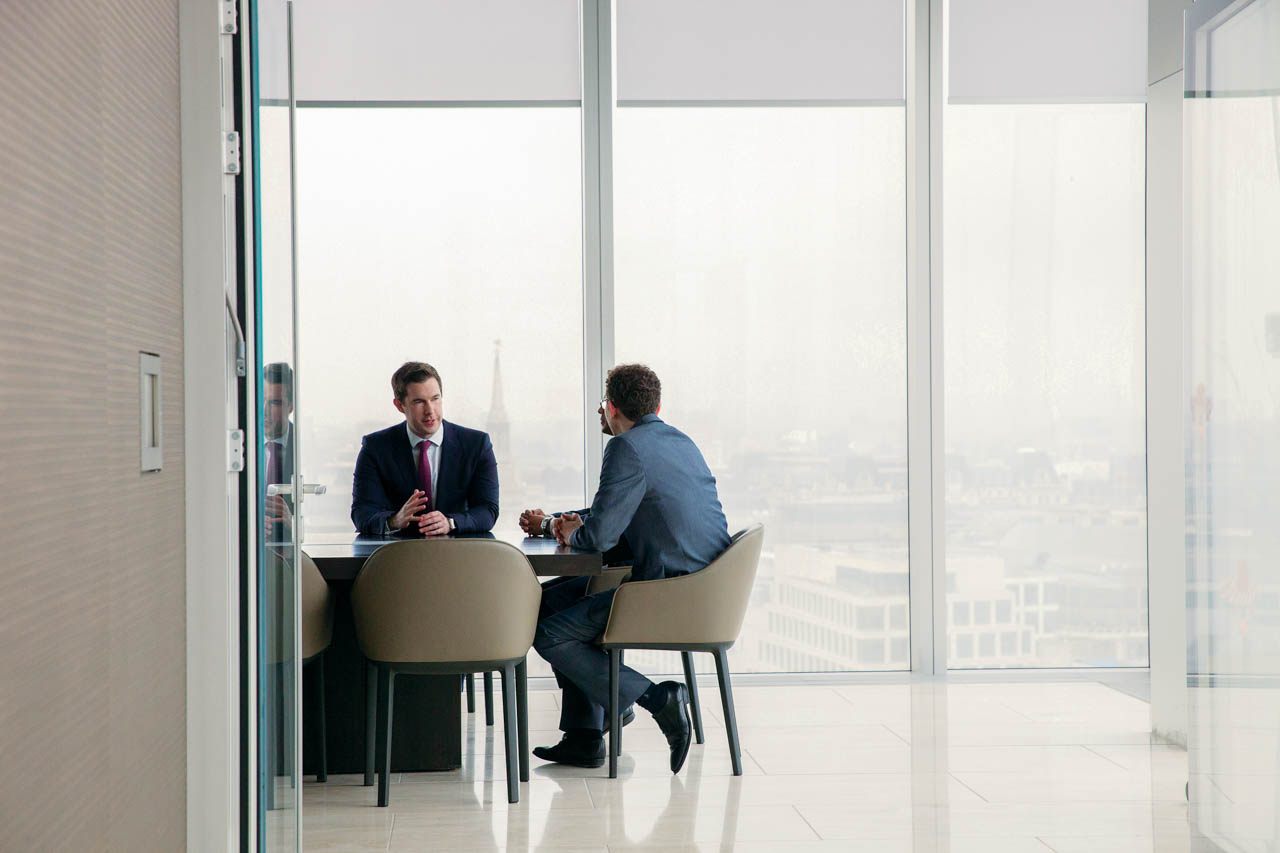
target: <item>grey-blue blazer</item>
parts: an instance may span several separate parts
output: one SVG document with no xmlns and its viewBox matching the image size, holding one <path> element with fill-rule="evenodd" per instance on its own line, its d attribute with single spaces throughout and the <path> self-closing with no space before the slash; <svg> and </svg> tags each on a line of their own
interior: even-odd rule
<svg viewBox="0 0 1280 853">
<path fill-rule="evenodd" d="M 575 530 L 569 542 L 575 547 L 603 551 L 611 549 L 624 535 L 634 558 L 631 580 L 644 581 L 685 574 L 704 568 L 729 546 L 729 535 L 715 480 L 698 448 L 686 435 L 652 414 L 642 417 L 629 431 L 610 439 L 605 446 L 599 487 L 582 527 Z"/>
</svg>

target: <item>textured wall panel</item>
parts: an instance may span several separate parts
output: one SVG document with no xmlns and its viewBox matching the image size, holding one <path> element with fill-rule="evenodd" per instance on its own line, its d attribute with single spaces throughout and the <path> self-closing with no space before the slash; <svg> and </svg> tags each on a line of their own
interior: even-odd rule
<svg viewBox="0 0 1280 853">
<path fill-rule="evenodd" d="M 182 332 L 177 0 L 120 0 L 109 4 L 64 0 L 9 0 L 0 34 L 0 392 L 0 476 L 5 504 L 0 520 L 0 752 L 6 763 L 0 782 L 0 848 L 7 850 L 179 850 L 185 846 L 184 495 L 182 447 Z M 138 351 L 158 352 L 163 358 L 164 469 L 159 473 L 139 473 Z"/>
</svg>

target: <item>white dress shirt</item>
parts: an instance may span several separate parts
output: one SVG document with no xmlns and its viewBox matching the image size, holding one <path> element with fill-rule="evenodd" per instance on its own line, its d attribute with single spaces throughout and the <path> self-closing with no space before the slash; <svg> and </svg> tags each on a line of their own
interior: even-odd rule
<svg viewBox="0 0 1280 853">
<path fill-rule="evenodd" d="M 437 493 L 438 476 L 440 460 L 440 446 L 443 440 L 445 427 L 442 419 L 440 426 L 434 434 L 425 438 L 417 436 L 409 427 L 406 420 L 405 428 L 411 445 L 414 464 L 415 480 L 421 464 L 421 454 L 425 447 L 428 454 L 428 460 L 431 466 L 431 491 L 432 503 L 428 505 L 426 512 L 435 511 L 435 497 Z M 389 518 L 383 520 L 383 535 L 388 535 L 393 532 L 389 525 Z"/>
<path fill-rule="evenodd" d="M 434 503 L 437 492 L 438 475 L 440 460 L 440 446 L 443 441 L 445 426 L 442 419 L 440 425 L 434 434 L 425 438 L 417 436 L 409 427 L 407 421 L 405 427 L 412 447 L 415 473 L 420 470 L 423 447 L 427 448 L 431 471 L 431 489 L 432 505 L 428 507 L 428 512 L 436 509 Z"/>
</svg>

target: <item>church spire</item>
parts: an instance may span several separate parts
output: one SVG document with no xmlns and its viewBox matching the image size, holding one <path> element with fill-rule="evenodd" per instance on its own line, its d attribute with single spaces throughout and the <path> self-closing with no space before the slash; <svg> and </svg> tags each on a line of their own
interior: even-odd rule
<svg viewBox="0 0 1280 853">
<path fill-rule="evenodd" d="M 509 442 L 510 424 L 505 408 L 500 363 L 501 340 L 495 340 L 492 392 L 487 424 L 487 429 L 494 447 L 495 454 L 501 464 L 509 455 Z"/>
</svg>

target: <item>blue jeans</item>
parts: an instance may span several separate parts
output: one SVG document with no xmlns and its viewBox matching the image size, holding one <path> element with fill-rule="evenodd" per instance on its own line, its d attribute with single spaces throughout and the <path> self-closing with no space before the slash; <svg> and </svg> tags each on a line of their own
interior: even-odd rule
<svg viewBox="0 0 1280 853">
<path fill-rule="evenodd" d="M 607 624 L 615 589 L 606 590 L 590 596 L 585 595 L 589 577 L 564 577 L 543 583 L 542 601 L 533 645 L 540 655 L 551 664 L 558 684 L 563 690 L 560 730 L 591 729 L 602 731 L 609 700 L 609 655 L 596 644 Z M 633 704 L 653 683 L 626 665 L 620 667 L 619 700 L 622 709 Z"/>
</svg>

